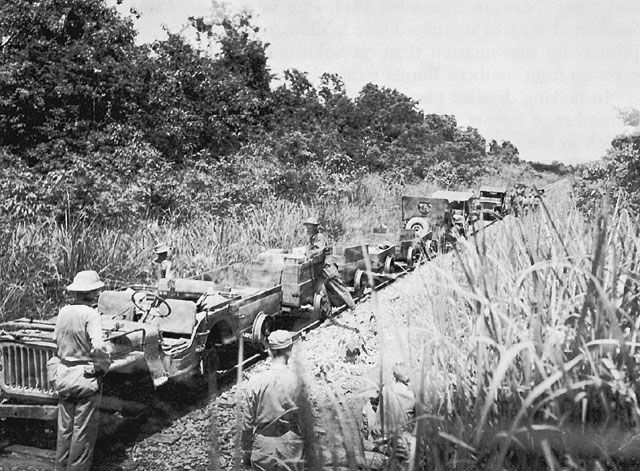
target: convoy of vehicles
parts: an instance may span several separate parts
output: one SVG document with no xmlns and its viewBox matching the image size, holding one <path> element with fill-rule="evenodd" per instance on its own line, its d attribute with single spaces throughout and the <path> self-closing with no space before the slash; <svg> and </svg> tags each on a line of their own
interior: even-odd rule
<svg viewBox="0 0 640 471">
<path fill-rule="evenodd" d="M 386 232 L 373 234 L 371 244 L 335 244 L 332 253 L 306 257 L 303 246 L 289 250 L 273 249 L 260 253 L 248 267 L 241 283 L 235 279 L 228 284 L 201 279 L 163 279 L 154 287 L 108 290 L 101 293 L 97 307 L 102 316 L 105 339 L 112 353 L 113 362 L 104 380 L 102 415 L 116 419 L 138 414 L 152 402 L 154 390 L 168 382 L 194 382 L 206 390 L 215 388 L 220 365 L 220 353 L 236 345 L 240 339 L 257 349 L 264 348 L 267 336 L 275 328 L 290 328 L 297 322 L 311 322 L 329 317 L 333 311 L 322 282 L 325 263 L 335 264 L 343 279 L 357 299 L 368 287 L 394 276 L 394 271 L 399 267 L 406 271 L 417 262 L 454 246 L 458 237 L 468 235 L 478 215 L 474 194 L 466 192 L 436 192 L 429 197 L 403 196 L 401 201 L 402 229 L 393 236 Z M 57 398 L 47 374 L 47 363 L 56 351 L 54 336 L 55 317 L 47 320 L 25 318 L 0 324 L 0 418 L 14 418 L 51 420 L 55 419 Z M 506 215 L 505 193 L 482 188 L 478 207 L 482 213 Z"/>
</svg>

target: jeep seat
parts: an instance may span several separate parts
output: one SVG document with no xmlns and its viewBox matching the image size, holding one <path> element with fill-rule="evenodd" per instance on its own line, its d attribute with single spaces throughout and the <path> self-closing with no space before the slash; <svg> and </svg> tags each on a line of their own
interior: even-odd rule
<svg viewBox="0 0 640 471">
<path fill-rule="evenodd" d="M 174 334 L 182 336 L 191 336 L 196 323 L 196 304 L 192 301 L 173 299 L 166 299 L 167 304 L 171 307 L 171 313 L 165 317 L 157 317 L 157 325 L 159 330 L 164 333 Z"/>
<path fill-rule="evenodd" d="M 215 283 L 210 281 L 183 279 L 164 279 L 164 278 L 158 281 L 158 294 L 165 298 L 188 300 L 196 301 L 205 293 L 214 292 L 216 287 Z"/>
<path fill-rule="evenodd" d="M 131 299 L 131 297 L 134 291 L 130 289 L 123 291 L 116 291 L 108 290 L 101 292 L 98 301 L 98 312 L 101 314 L 111 318 L 118 318 L 126 320 L 133 320 L 134 305 Z"/>
</svg>

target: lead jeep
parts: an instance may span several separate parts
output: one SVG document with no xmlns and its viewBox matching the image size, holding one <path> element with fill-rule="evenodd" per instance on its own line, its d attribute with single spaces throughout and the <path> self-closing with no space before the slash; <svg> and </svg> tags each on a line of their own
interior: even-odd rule
<svg viewBox="0 0 640 471">
<path fill-rule="evenodd" d="M 221 291 L 216 289 L 213 282 L 177 279 L 160 281 L 156 290 L 133 290 L 105 291 L 100 294 L 97 308 L 102 317 L 103 337 L 111 352 L 113 362 L 104 378 L 101 420 L 102 424 L 118 424 L 123 417 L 136 416 L 151 404 L 155 389 L 169 382 L 189 382 L 194 380 L 205 389 L 215 388 L 219 365 L 218 350 L 234 343 L 241 337 L 249 343 L 262 347 L 281 309 L 282 293 L 280 286 L 265 289 L 243 286 Z M 46 320 L 20 319 L 0 324 L 0 417 L 47 420 L 56 418 L 57 395 L 47 374 L 46 363 L 56 352 L 54 333 L 56 317 Z"/>
</svg>

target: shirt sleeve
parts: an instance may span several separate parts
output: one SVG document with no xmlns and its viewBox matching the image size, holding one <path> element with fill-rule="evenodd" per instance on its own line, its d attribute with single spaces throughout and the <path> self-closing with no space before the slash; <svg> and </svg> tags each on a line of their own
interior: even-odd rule
<svg viewBox="0 0 640 471">
<path fill-rule="evenodd" d="M 108 371 L 111 362 L 109 353 L 107 346 L 102 337 L 102 325 L 100 316 L 97 312 L 93 312 L 88 318 L 86 330 L 91 342 L 91 354 L 94 363 L 94 367 L 98 370 L 104 372 Z"/>
<path fill-rule="evenodd" d="M 92 312 L 88 317 L 86 329 L 91 342 L 92 350 L 100 347 L 104 345 L 102 337 L 102 326 L 100 316 L 97 312 Z"/>
</svg>

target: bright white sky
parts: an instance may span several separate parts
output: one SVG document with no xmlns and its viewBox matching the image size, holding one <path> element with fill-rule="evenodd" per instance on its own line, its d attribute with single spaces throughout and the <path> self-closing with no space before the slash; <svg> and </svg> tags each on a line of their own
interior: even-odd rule
<svg viewBox="0 0 640 471">
<path fill-rule="evenodd" d="M 511 140 L 519 149 L 523 159 L 548 162 L 555 160 L 572 163 L 598 159 L 604 154 L 612 138 L 624 130 L 615 108 L 640 107 L 640 1 L 635 0 L 351 0 L 237 0 L 228 3 L 232 11 L 244 6 L 253 12 L 261 40 L 270 43 L 268 50 L 271 71 L 281 76 L 284 69 L 295 68 L 307 72 L 315 83 L 323 72 L 337 73 L 344 79 L 349 96 L 356 96 L 363 85 L 369 82 L 396 89 L 420 101 L 420 106 L 426 113 L 455 114 L 459 124 L 476 127 L 486 139 Z M 210 0 L 126 0 L 121 8 L 134 6 L 142 16 L 135 22 L 141 43 L 164 38 L 163 26 L 176 33 L 190 16 L 204 16 L 212 11 Z"/>
</svg>

